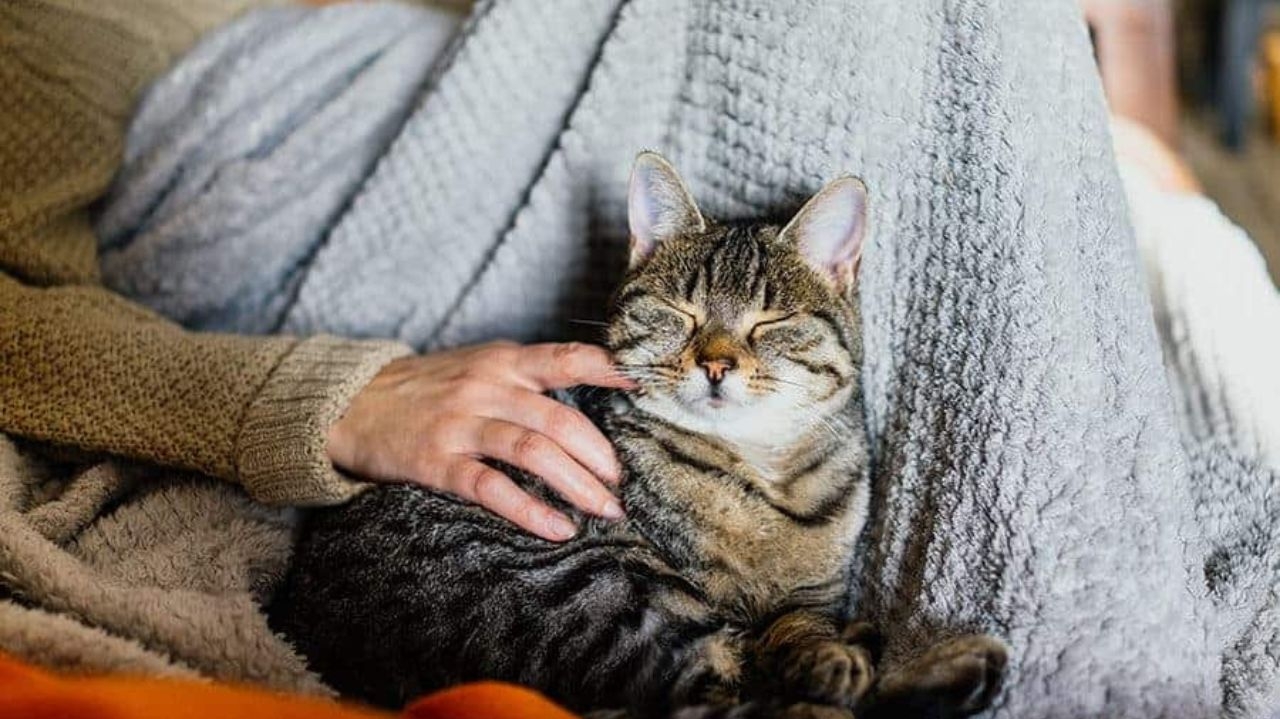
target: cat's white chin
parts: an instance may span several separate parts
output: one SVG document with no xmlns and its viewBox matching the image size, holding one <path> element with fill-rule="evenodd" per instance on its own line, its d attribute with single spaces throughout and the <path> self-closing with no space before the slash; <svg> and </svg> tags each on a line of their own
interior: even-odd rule
<svg viewBox="0 0 1280 719">
<path fill-rule="evenodd" d="M 713 436 L 736 447 L 746 460 L 765 467 L 767 457 L 793 446 L 804 437 L 827 424 L 826 418 L 847 402 L 851 387 L 821 401 L 793 391 L 775 391 L 760 395 L 747 394 L 745 388 L 727 382 L 715 396 L 708 387 L 689 382 L 674 393 L 648 393 L 637 399 L 636 403 L 640 408 L 690 432 Z"/>
<path fill-rule="evenodd" d="M 687 431 L 714 436 L 736 445 L 762 447 L 785 447 L 796 439 L 804 423 L 797 422 L 796 417 L 777 401 L 744 401 L 728 395 L 712 396 L 708 394 L 690 398 L 648 394 L 637 400 L 637 406 Z"/>
</svg>

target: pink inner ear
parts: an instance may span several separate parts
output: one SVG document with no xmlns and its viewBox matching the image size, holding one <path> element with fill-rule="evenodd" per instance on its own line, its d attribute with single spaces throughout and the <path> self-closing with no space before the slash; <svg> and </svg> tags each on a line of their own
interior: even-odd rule
<svg viewBox="0 0 1280 719">
<path fill-rule="evenodd" d="M 646 152 L 638 156 L 632 171 L 628 193 L 628 222 L 632 240 L 631 261 L 633 265 L 650 254 L 660 242 L 684 232 L 701 229 L 705 226 L 701 215 L 679 176 L 666 160 L 655 153 Z"/>
<path fill-rule="evenodd" d="M 867 206 L 865 186 L 856 178 L 846 177 L 830 183 L 809 201 L 784 232 L 793 233 L 802 253 L 809 262 L 822 271 L 839 275 L 844 268 L 855 266 L 860 256 L 865 231 Z"/>
<path fill-rule="evenodd" d="M 637 166 L 633 171 L 628 193 L 628 222 L 633 244 L 633 252 L 645 256 L 655 243 L 654 235 L 655 209 L 650 187 L 652 180 L 647 169 Z"/>
</svg>

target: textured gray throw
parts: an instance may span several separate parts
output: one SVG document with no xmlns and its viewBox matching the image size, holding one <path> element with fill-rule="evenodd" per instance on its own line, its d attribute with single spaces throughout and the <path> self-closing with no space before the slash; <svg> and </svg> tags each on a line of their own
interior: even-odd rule
<svg viewBox="0 0 1280 719">
<path fill-rule="evenodd" d="M 728 218 L 780 213 L 843 170 L 865 177 L 872 194 L 872 231 L 862 267 L 867 389 L 876 492 L 854 610 L 879 621 L 891 637 L 890 660 L 952 631 L 983 628 L 1004 637 L 1012 649 L 1012 678 L 995 714 L 1002 717 L 1266 717 L 1280 704 L 1280 478 L 1260 470 L 1229 436 L 1179 434 L 1199 387 L 1169 382 L 1109 145 L 1102 95 L 1075 0 L 502 0 L 482 3 L 451 43 L 452 22 L 428 10 L 372 5 L 258 11 L 209 38 L 151 91 L 132 128 L 126 166 L 100 220 L 104 273 L 111 286 L 197 329 L 397 337 L 425 350 L 491 338 L 565 337 L 576 319 L 596 319 L 623 256 L 625 175 L 637 149 L 660 148 L 679 167 L 708 213 Z"/>
</svg>

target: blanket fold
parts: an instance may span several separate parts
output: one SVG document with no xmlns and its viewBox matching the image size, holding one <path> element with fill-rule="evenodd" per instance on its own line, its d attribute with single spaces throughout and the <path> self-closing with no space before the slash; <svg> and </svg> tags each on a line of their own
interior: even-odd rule
<svg viewBox="0 0 1280 719">
<path fill-rule="evenodd" d="M 108 284 L 195 328 L 394 337 L 426 350 L 501 336 L 519 339 L 565 336 L 569 319 L 597 319 L 625 249 L 626 168 L 639 148 L 660 148 L 677 164 L 710 215 L 731 218 L 783 212 L 840 171 L 860 174 L 871 188 L 871 229 L 861 275 L 874 481 L 873 514 L 851 608 L 884 626 L 894 661 L 949 633 L 979 628 L 1004 636 L 1011 648 L 1012 679 L 994 714 L 1003 717 L 1262 717 L 1273 707 L 1280 671 L 1276 621 L 1277 478 L 1237 449 L 1185 441 L 1139 269 L 1087 37 L 1074 0 L 801 0 L 495 0 L 481 2 L 442 61 L 427 62 L 443 41 L 425 12 L 378 4 L 252 14 L 210 38 L 153 90 L 134 124 L 127 163 L 102 217 L 104 276 Z"/>
<path fill-rule="evenodd" d="M 0 438 L 0 581 L 26 607 L 0 602 L 0 646 L 46 665 L 82 671 L 112 671 L 260 683 L 301 693 L 331 694 L 287 643 L 270 631 L 260 607 L 284 574 L 292 540 L 293 512 L 256 505 L 232 485 L 175 472 L 166 473 L 112 461 L 78 469 L 48 459 Z M 129 486 L 137 488 L 126 504 L 114 504 Z"/>
</svg>

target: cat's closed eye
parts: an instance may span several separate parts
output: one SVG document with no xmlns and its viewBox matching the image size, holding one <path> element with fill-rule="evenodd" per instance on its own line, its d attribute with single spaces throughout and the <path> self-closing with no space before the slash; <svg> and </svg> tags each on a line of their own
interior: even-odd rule
<svg viewBox="0 0 1280 719">
<path fill-rule="evenodd" d="M 665 304 L 649 303 L 636 307 L 627 313 L 633 322 L 654 332 L 670 336 L 681 334 L 687 335 L 696 329 L 696 321 L 692 315 L 678 310 Z"/>
<path fill-rule="evenodd" d="M 753 313 L 744 317 L 742 324 L 747 328 L 745 334 L 749 342 L 755 343 L 766 333 L 785 328 L 794 324 L 797 318 L 797 313 L 793 311 L 766 310 L 758 313 Z"/>
<path fill-rule="evenodd" d="M 652 355 L 666 355 L 678 351 L 698 328 L 698 317 L 692 313 L 651 296 L 631 303 L 623 309 L 620 323 L 614 323 L 620 334 L 615 340 L 614 352 L 632 349 L 641 349 Z"/>
<path fill-rule="evenodd" d="M 749 339 L 752 347 L 766 360 L 781 360 L 794 361 L 797 356 L 803 356 L 821 349 L 826 343 L 826 331 L 822 323 L 811 316 L 801 313 L 796 313 L 785 320 L 767 324 L 753 331 Z"/>
</svg>

